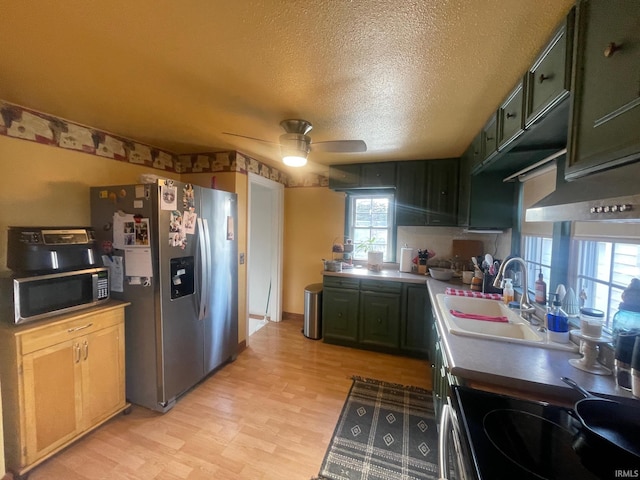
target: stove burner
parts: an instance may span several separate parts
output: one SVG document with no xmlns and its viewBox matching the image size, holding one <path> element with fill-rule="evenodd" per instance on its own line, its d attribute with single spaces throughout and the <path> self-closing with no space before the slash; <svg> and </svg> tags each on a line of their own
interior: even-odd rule
<svg viewBox="0 0 640 480">
<path fill-rule="evenodd" d="M 484 432 L 493 445 L 503 455 L 520 468 L 537 478 L 547 480 L 563 479 L 572 478 L 576 471 L 584 468 L 581 464 L 572 447 L 574 436 L 574 432 L 558 424 L 536 414 L 514 409 L 496 409 L 488 412 L 483 419 Z"/>
</svg>

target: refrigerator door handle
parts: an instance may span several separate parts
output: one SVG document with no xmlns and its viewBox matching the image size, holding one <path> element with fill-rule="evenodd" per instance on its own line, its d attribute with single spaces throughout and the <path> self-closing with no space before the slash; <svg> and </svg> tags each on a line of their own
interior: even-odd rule
<svg viewBox="0 0 640 480">
<path fill-rule="evenodd" d="M 206 242 L 205 237 L 205 229 L 202 218 L 197 218 L 198 236 L 200 251 L 200 296 L 198 315 L 198 319 L 202 321 L 205 316 L 206 306 L 207 302 L 206 293 L 208 289 L 206 284 L 204 283 L 208 281 L 208 259 Z"/>
<path fill-rule="evenodd" d="M 203 230 L 204 234 L 205 244 L 206 269 L 204 269 L 204 274 L 205 278 L 203 283 L 205 303 L 204 306 L 203 319 L 209 309 L 211 290 L 210 286 L 212 271 L 212 250 L 209 227 L 207 218 L 202 219 L 204 228 Z"/>
</svg>

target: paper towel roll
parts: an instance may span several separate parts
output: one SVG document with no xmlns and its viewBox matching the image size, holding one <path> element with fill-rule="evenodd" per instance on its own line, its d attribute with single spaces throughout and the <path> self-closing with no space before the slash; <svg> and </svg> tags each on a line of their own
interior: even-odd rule
<svg viewBox="0 0 640 480">
<path fill-rule="evenodd" d="M 412 267 L 413 253 L 413 248 L 401 247 L 400 262 L 400 266 L 399 270 L 402 272 L 411 272 Z"/>
</svg>

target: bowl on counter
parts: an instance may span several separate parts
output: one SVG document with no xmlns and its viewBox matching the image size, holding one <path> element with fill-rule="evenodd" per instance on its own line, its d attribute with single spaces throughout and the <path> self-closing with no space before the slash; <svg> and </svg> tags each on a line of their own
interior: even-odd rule
<svg viewBox="0 0 640 480">
<path fill-rule="evenodd" d="M 454 272 L 450 269 L 444 268 L 430 267 L 429 270 L 431 277 L 438 280 L 447 281 L 451 280 Z"/>
</svg>

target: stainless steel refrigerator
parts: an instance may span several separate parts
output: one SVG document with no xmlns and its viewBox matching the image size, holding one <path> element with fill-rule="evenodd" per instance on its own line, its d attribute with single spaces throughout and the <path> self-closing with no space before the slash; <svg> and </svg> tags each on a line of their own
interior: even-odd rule
<svg viewBox="0 0 640 480">
<path fill-rule="evenodd" d="M 124 185 L 95 187 L 90 188 L 92 224 L 95 230 L 96 244 L 105 265 L 110 267 L 111 297 L 132 303 L 126 309 L 125 335 L 126 355 L 126 392 L 128 401 L 157 411 L 166 412 L 175 404 L 176 399 L 221 365 L 236 358 L 238 339 L 237 284 L 237 198 L 235 194 L 168 180 L 157 180 L 155 184 Z"/>
</svg>

